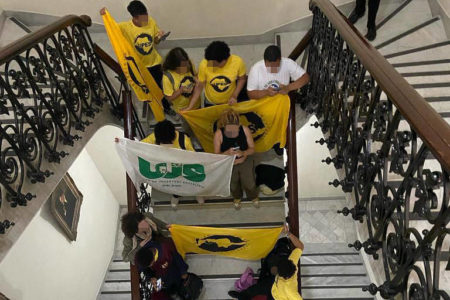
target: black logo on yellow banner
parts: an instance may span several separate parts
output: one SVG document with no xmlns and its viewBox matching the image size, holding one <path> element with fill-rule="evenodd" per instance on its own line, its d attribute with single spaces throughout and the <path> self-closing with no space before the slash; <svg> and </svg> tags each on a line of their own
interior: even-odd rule
<svg viewBox="0 0 450 300">
<path fill-rule="evenodd" d="M 146 95 L 150 92 L 143 80 L 142 76 L 135 60 L 133 56 L 128 56 L 124 58 L 126 58 L 128 67 L 128 72 L 131 79 Z"/>
<path fill-rule="evenodd" d="M 211 252 L 223 252 L 232 251 L 244 247 L 247 243 L 243 240 L 241 238 L 229 235 L 213 235 L 200 239 L 196 239 L 196 243 L 198 247 L 204 250 Z"/>
<path fill-rule="evenodd" d="M 192 87 L 192 91 L 189 93 L 182 93 L 183 96 L 187 98 L 189 98 L 193 93 L 193 88 L 195 84 L 195 79 L 191 76 L 186 76 L 181 80 L 180 85 L 180 87 Z"/>
<path fill-rule="evenodd" d="M 135 49 L 142 55 L 147 55 L 151 53 L 153 49 L 153 39 L 151 35 L 144 33 L 142 33 L 135 38 L 134 43 Z"/>
<path fill-rule="evenodd" d="M 211 85 L 215 91 L 220 93 L 224 92 L 228 90 L 231 84 L 231 80 L 228 77 L 220 75 L 213 78 L 210 82 Z"/>
</svg>

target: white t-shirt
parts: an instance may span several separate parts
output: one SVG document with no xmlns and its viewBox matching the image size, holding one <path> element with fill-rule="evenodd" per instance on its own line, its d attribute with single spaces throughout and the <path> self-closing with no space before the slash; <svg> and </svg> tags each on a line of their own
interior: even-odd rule
<svg viewBox="0 0 450 300">
<path fill-rule="evenodd" d="M 277 73 L 270 73 L 267 69 L 265 65 L 264 60 L 257 62 L 251 69 L 248 77 L 247 88 L 248 91 L 259 90 L 264 90 L 270 87 L 277 89 L 280 87 L 280 84 L 284 85 L 288 85 L 291 81 L 295 81 L 301 77 L 306 73 L 304 69 L 299 66 L 296 62 L 291 59 L 282 57 L 281 59 L 280 68 Z"/>
</svg>

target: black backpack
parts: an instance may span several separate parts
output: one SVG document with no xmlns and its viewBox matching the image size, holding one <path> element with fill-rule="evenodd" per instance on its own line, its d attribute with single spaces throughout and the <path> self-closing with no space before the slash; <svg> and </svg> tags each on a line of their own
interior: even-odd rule
<svg viewBox="0 0 450 300">
<path fill-rule="evenodd" d="M 203 282 L 201 278 L 195 274 L 191 273 L 188 273 L 188 277 L 187 278 L 183 283 L 183 285 L 181 289 L 180 296 L 185 300 L 194 300 L 198 299 L 202 291 L 203 287 Z"/>
<path fill-rule="evenodd" d="M 280 258 L 289 257 L 293 249 L 292 245 L 287 237 L 284 237 L 279 239 L 272 250 L 265 258 L 261 259 L 261 266 L 259 280 L 265 279 L 273 276 L 270 271 L 272 267 L 277 265 Z"/>
</svg>

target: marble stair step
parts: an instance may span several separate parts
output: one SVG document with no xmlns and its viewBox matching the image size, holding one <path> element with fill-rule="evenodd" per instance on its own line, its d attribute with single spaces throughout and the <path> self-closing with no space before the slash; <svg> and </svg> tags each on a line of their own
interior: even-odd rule
<svg viewBox="0 0 450 300">
<path fill-rule="evenodd" d="M 402 37 L 394 42 L 388 45 L 384 46 L 378 50 L 384 55 L 388 55 L 388 54 L 415 48 L 430 44 L 446 41 L 447 38 L 442 20 L 438 20 L 430 22 L 435 19 L 429 19 L 430 23 L 427 25 L 407 35 Z M 407 31 L 408 30 L 417 25 L 423 24 L 423 22 L 415 21 L 415 25 L 408 27 Z M 374 45 L 377 46 L 384 44 L 377 41 Z M 402 32 L 397 30 L 395 35 L 397 35 Z M 420 2 L 426 2 L 424 1 L 417 1 Z M 385 28 L 381 30 L 387 30 Z"/>
<path fill-rule="evenodd" d="M 98 295 L 97 300 L 130 300 L 131 298 L 131 292 L 126 292 L 124 293 L 116 293 L 118 294 L 111 293 L 99 294 L 99 297 Z"/>
<path fill-rule="evenodd" d="M 218 204 L 208 204 L 200 205 L 196 204 L 190 205 L 179 205 L 177 209 L 173 210 L 170 205 L 158 206 L 154 206 L 154 215 L 168 223 L 190 225 L 196 225 L 222 227 L 272 227 L 282 225 L 285 219 L 285 215 L 284 200 L 267 200 L 261 199 L 259 208 L 255 208 L 250 201 L 243 201 L 241 209 L 237 210 L 234 208 L 230 198 L 230 202 Z"/>
<path fill-rule="evenodd" d="M 395 53 L 391 53 L 385 56 L 387 60 L 391 63 L 401 63 L 421 61 L 427 60 L 431 60 L 448 59 L 448 54 L 450 51 L 450 41 L 447 40 L 442 42 L 437 43 L 425 44 L 418 47 L 414 48 L 404 51 L 400 51 Z"/>
</svg>

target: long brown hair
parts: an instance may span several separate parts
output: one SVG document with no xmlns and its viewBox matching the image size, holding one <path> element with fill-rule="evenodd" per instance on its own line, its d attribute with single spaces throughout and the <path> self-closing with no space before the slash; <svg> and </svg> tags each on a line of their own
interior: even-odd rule
<svg viewBox="0 0 450 300">
<path fill-rule="evenodd" d="M 231 108 L 230 108 L 223 111 L 222 114 L 219 119 L 217 124 L 218 128 L 223 128 L 227 125 L 239 125 L 240 123 L 239 118 L 239 114 Z"/>
</svg>

